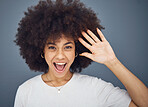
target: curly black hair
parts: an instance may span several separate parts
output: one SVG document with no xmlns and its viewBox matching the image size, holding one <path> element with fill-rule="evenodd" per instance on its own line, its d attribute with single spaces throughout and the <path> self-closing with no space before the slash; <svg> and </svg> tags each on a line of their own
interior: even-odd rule
<svg viewBox="0 0 148 107">
<path fill-rule="evenodd" d="M 19 26 L 17 30 L 16 38 L 15 42 L 20 48 L 20 55 L 23 57 L 30 68 L 32 70 L 46 73 L 47 71 L 48 73 L 48 66 L 45 60 L 46 59 L 41 58 L 41 55 L 44 49 L 46 42 L 49 38 L 52 40 L 56 40 L 60 38 L 63 33 L 66 37 L 71 37 L 74 39 L 76 48 L 76 52 L 79 54 L 83 52 L 91 52 L 83 46 L 78 40 L 79 37 L 82 37 L 81 31 L 85 31 L 89 29 L 95 33 L 98 37 L 100 40 L 100 38 L 96 31 L 96 28 L 103 29 L 105 28 L 100 25 L 100 20 L 99 20 L 94 12 L 91 8 L 86 8 L 84 4 L 78 0 L 58 0 L 54 1 L 50 0 L 45 0 L 43 1 L 39 1 L 39 3 L 35 6 L 33 6 L 29 7 L 27 12 L 24 12 L 25 16 L 23 17 L 19 23 Z M 82 56 L 77 56 L 79 57 L 76 57 L 73 63 L 70 68 L 72 73 L 73 72 L 81 72 L 82 68 L 84 68 L 91 64 L 92 60 Z"/>
</svg>

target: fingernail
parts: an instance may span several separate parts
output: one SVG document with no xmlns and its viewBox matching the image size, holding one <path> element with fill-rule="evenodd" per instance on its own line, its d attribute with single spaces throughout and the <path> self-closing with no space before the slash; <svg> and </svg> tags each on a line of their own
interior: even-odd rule
<svg viewBox="0 0 148 107">
<path fill-rule="evenodd" d="M 79 36 L 78 40 L 82 39 L 80 38 Z"/>
<path fill-rule="evenodd" d="M 89 28 L 87 31 L 88 32 L 90 32 Z"/>
<path fill-rule="evenodd" d="M 98 28 L 96 29 L 100 31 L 100 29 Z"/>
<path fill-rule="evenodd" d="M 84 55 L 80 54 L 78 55 L 82 56 Z"/>
<path fill-rule="evenodd" d="M 83 31 L 80 33 L 84 34 L 86 32 Z"/>
</svg>

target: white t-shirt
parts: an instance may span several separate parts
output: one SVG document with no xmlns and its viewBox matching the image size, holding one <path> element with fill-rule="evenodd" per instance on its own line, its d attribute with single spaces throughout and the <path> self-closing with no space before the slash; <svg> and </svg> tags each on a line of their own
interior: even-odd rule
<svg viewBox="0 0 148 107">
<path fill-rule="evenodd" d="M 87 75 L 83 75 L 79 73 L 74 73 L 73 77 L 61 88 L 61 92 L 59 93 L 57 88 L 49 86 L 42 80 L 41 75 L 36 76 L 28 80 L 21 85 L 19 87 L 16 95 L 14 107 L 128 107 L 131 101 L 131 99 L 126 91 L 117 87 L 115 87 L 110 83 L 108 83 L 96 77 L 89 76 Z"/>
</svg>

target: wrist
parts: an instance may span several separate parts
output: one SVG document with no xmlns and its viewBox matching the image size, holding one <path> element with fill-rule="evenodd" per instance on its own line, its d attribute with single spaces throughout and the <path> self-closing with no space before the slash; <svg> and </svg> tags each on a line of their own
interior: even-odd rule
<svg viewBox="0 0 148 107">
<path fill-rule="evenodd" d="M 104 63 L 107 67 L 110 66 L 114 66 L 119 63 L 121 62 L 119 61 L 116 57 Z"/>
</svg>

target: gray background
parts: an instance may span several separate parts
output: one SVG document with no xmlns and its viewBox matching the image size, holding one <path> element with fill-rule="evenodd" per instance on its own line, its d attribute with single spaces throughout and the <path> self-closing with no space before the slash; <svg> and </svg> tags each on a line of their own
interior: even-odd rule
<svg viewBox="0 0 148 107">
<path fill-rule="evenodd" d="M 148 65 L 147 60 L 148 50 L 147 46 L 148 34 L 148 0 L 82 0 L 86 5 L 87 7 L 91 7 L 97 14 L 101 20 L 101 24 L 106 28 L 103 32 L 105 36 L 112 46 L 118 58 L 125 66 L 148 86 L 148 76 L 147 67 Z M 19 49 L 13 42 L 15 35 L 17 31 L 18 24 L 22 17 L 24 16 L 23 13 L 28 7 L 32 5 L 37 4 L 38 0 L 0 0 L 0 107 L 12 107 L 14 102 L 15 94 L 18 86 L 28 79 L 36 75 L 41 74 L 38 72 L 34 72 L 30 71 L 24 60 L 20 57 L 19 53 Z M 125 88 L 122 84 L 106 66 L 94 62 L 86 69 L 81 73 L 99 77 L 106 81 L 113 83 L 115 86 L 119 86 L 121 88 Z"/>
</svg>

